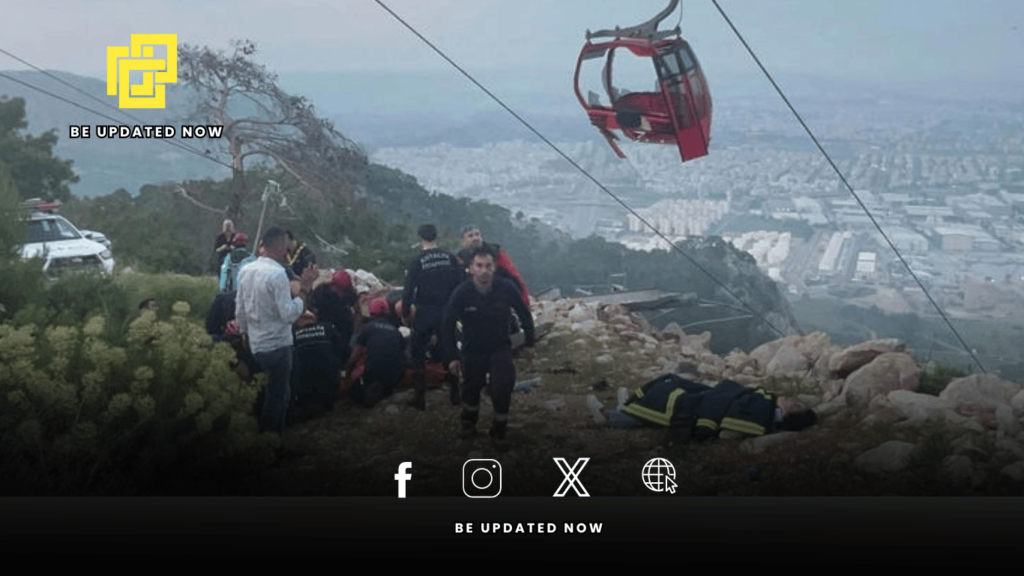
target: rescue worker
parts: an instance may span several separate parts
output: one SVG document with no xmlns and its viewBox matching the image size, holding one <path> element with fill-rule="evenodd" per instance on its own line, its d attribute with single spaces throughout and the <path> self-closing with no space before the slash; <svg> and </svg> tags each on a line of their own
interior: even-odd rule
<svg viewBox="0 0 1024 576">
<path fill-rule="evenodd" d="M 370 321 L 361 327 L 355 339 L 356 347 L 353 351 L 345 371 L 351 373 L 360 359 L 365 358 L 365 372 L 360 382 L 355 385 L 350 392 L 350 397 L 368 407 L 392 393 L 405 372 L 405 359 L 402 336 L 398 329 L 386 319 L 390 309 L 384 298 L 375 298 L 369 302 Z"/>
<path fill-rule="evenodd" d="M 337 332 L 332 324 L 316 318 L 314 314 L 308 311 L 301 316 L 293 328 L 294 362 L 291 381 L 292 405 L 300 410 L 318 406 L 328 411 L 333 410 L 341 370 L 346 357 L 339 357 L 338 352 L 343 349 Z"/>
<path fill-rule="evenodd" d="M 319 285 L 311 293 L 309 299 L 310 307 L 320 321 L 328 323 L 336 334 L 336 347 L 335 354 L 344 362 L 351 356 L 350 342 L 354 332 L 355 321 L 353 309 L 356 304 L 357 297 L 350 275 L 343 269 L 338 269 L 332 276 L 330 282 Z"/>
<path fill-rule="evenodd" d="M 535 339 L 532 315 L 515 284 L 495 275 L 494 253 L 484 247 L 478 247 L 472 254 L 470 261 L 471 281 L 462 283 L 454 292 L 445 307 L 442 328 L 442 339 L 444 358 L 450 373 L 463 376 L 461 395 L 463 408 L 460 420 L 460 436 L 465 439 L 475 434 L 479 413 L 480 393 L 488 381 L 494 409 L 494 421 L 489 433 L 498 450 L 508 450 L 506 437 L 508 416 L 516 374 L 508 328 L 513 308 L 522 320 L 526 346 L 532 348 Z M 456 323 L 462 321 L 462 350 L 456 348 Z"/>
<path fill-rule="evenodd" d="M 482 234 L 479 227 L 475 225 L 469 225 L 463 228 L 461 239 L 461 249 L 457 256 L 467 269 L 471 264 L 469 260 L 476 248 L 483 247 L 489 249 L 494 255 L 496 270 L 498 275 L 516 283 L 521 293 L 523 302 L 528 306 L 530 306 L 529 293 L 524 280 L 507 253 L 500 245 L 483 242 Z"/>
<path fill-rule="evenodd" d="M 432 224 L 424 224 L 417 231 L 421 241 L 421 252 L 410 260 L 406 270 L 404 288 L 401 301 L 401 315 L 405 323 L 413 328 L 411 354 L 414 375 L 413 379 L 415 395 L 410 405 L 421 411 L 425 410 L 425 369 L 427 352 L 431 341 L 438 338 L 445 305 L 456 287 L 465 280 L 464 268 L 453 254 L 438 247 L 436 227 Z M 450 388 L 450 398 L 452 405 L 459 405 L 458 380 L 456 376 L 449 373 L 446 378 Z"/>
<path fill-rule="evenodd" d="M 610 415 L 610 425 L 617 427 L 639 426 L 646 423 L 668 427 L 673 440 L 684 441 L 691 438 L 702 440 L 714 438 L 722 431 L 731 431 L 753 436 L 759 436 L 781 430 L 798 431 L 816 424 L 817 418 L 815 412 L 798 400 L 790 397 L 778 397 L 761 387 L 750 388 L 731 380 L 724 380 L 713 387 L 688 380 L 673 374 L 668 374 L 649 382 L 639 389 L 615 412 Z"/>
</svg>

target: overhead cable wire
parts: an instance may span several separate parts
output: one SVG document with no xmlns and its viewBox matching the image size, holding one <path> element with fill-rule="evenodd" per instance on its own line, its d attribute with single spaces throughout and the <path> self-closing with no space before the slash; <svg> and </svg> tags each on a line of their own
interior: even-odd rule
<svg viewBox="0 0 1024 576">
<path fill-rule="evenodd" d="M 39 92 L 116 123 L 126 127 L 128 123 L 108 115 L 85 106 L 80 103 L 61 96 L 32 84 L 13 77 L 3 72 L 0 72 L 1 77 Z M 168 139 L 160 138 L 158 141 L 174 146 L 205 159 L 231 169 L 232 166 L 217 159 L 190 148 L 179 142 Z"/>
<path fill-rule="evenodd" d="M 1 77 L 91 113 L 121 125 L 127 125 L 127 123 L 90 108 L 79 103 L 34 85 L 30 83 L 13 77 L 3 72 L 0 72 Z M 9 56 L 47 76 L 92 99 L 105 106 L 112 108 L 137 122 L 148 125 L 124 111 L 109 104 L 53 75 L 14 55 L 8 51 L 0 48 L 0 52 Z M 229 169 L 234 169 L 231 165 L 223 162 L 209 155 L 192 148 L 181 142 L 161 138 L 161 141 L 172 145 Z M 340 250 L 324 240 L 313 228 L 303 223 L 306 228 L 325 246 L 335 249 Z M 314 170 L 314 175 L 326 180 L 323 173 Z"/>
<path fill-rule="evenodd" d="M 20 57 L 0 47 L 0 52 L 50 78 L 104 106 L 118 112 L 141 125 L 146 126 L 150 125 L 145 121 L 136 117 L 124 110 L 101 99 L 47 71 L 40 68 Z M 186 143 L 175 140 L 167 140 L 180 148 L 188 150 L 194 154 L 209 157 L 198 149 L 191 146 Z"/>
<path fill-rule="evenodd" d="M 722 281 L 718 279 L 692 257 L 676 245 L 661 232 L 605 186 L 575 161 L 501 100 L 420 33 L 387 6 L 380 0 L 373 0 L 387 12 L 491 98 L 564 159 L 625 209 L 659 237 L 667 242 L 672 249 L 681 255 L 772 330 L 781 336 L 786 335 L 760 313 L 755 310 L 741 298 Z"/>
<path fill-rule="evenodd" d="M 807 125 L 768 71 L 763 65 L 745 39 L 729 18 L 716 0 L 711 0 L 721 15 L 775 89 L 842 182 L 889 246 L 895 254 L 960 343 L 983 373 L 988 373 L 983 365 L 938 304 L 931 295 L 900 252 L 884 231 L 882 227 L 856 192 L 811 130 Z"/>
</svg>

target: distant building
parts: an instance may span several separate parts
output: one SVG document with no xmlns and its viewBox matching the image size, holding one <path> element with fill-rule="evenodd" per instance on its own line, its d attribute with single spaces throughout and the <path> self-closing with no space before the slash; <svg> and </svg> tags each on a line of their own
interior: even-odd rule
<svg viewBox="0 0 1024 576">
<path fill-rule="evenodd" d="M 952 228 L 943 228 L 936 228 L 936 233 L 939 237 L 941 242 L 941 249 L 945 251 L 972 251 L 973 237 L 968 233 Z"/>
<path fill-rule="evenodd" d="M 863 281 L 868 281 L 875 278 L 877 267 L 876 253 L 872 252 L 859 252 L 855 272 L 855 279 Z"/>
<path fill-rule="evenodd" d="M 946 219 L 955 216 L 953 209 L 947 206 L 939 206 L 907 205 L 904 210 L 907 216 L 910 221 L 922 224 L 933 225 L 942 224 Z"/>
<path fill-rule="evenodd" d="M 999 251 L 1001 247 L 999 242 L 979 226 L 973 225 L 948 225 L 934 228 L 941 241 L 942 250 L 959 252 L 972 251 L 986 252 Z"/>
<path fill-rule="evenodd" d="M 818 268 L 820 272 L 828 274 L 835 271 L 837 260 L 844 242 L 846 240 L 852 237 L 852 233 L 848 232 L 835 232 L 831 237 L 820 262 Z"/>
<path fill-rule="evenodd" d="M 990 283 L 984 282 L 971 281 L 964 284 L 963 289 L 963 294 L 964 298 L 963 303 L 965 309 L 974 312 L 993 309 L 999 301 L 1001 296 L 1000 292 L 996 286 Z"/>
<path fill-rule="evenodd" d="M 893 227 L 886 230 L 888 236 L 893 243 L 901 252 L 917 253 L 923 253 L 928 251 L 929 247 L 928 239 L 921 234 L 906 228 L 898 227 Z"/>
</svg>

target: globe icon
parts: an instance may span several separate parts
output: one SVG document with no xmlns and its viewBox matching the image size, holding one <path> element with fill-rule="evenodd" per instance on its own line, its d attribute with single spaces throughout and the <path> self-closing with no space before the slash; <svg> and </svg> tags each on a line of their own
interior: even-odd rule
<svg viewBox="0 0 1024 576">
<path fill-rule="evenodd" d="M 674 493 L 677 485 L 674 481 L 676 474 L 674 466 L 671 462 L 663 458 L 653 458 L 646 463 L 642 470 L 642 479 L 646 487 L 651 490 L 657 492 L 665 492 Z"/>
</svg>

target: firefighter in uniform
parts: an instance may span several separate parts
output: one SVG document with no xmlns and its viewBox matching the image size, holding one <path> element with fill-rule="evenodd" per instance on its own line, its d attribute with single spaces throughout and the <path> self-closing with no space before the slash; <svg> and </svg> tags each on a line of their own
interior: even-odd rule
<svg viewBox="0 0 1024 576">
<path fill-rule="evenodd" d="M 749 388 L 731 380 L 724 380 L 714 387 L 687 380 L 674 374 L 669 374 L 651 381 L 636 391 L 620 408 L 620 412 L 638 421 L 668 427 L 674 439 L 683 440 L 691 438 L 703 440 L 715 437 L 722 431 L 731 431 L 757 437 L 780 430 L 801 430 L 817 423 L 816 413 L 797 400 L 789 397 L 778 397 L 761 387 Z M 612 425 L 628 426 L 630 421 L 613 414 Z"/>
<path fill-rule="evenodd" d="M 461 394 L 462 406 L 460 437 L 467 438 L 475 434 L 479 413 L 479 401 L 482 390 L 489 381 L 494 411 L 494 421 L 490 431 L 490 436 L 499 450 L 507 449 L 506 433 L 509 408 L 516 375 L 508 326 L 512 310 L 516 311 L 522 321 L 526 347 L 532 347 L 535 340 L 533 318 L 514 282 L 495 276 L 494 254 L 482 246 L 473 252 L 470 262 L 471 280 L 458 286 L 445 307 L 442 328 L 442 341 L 445 360 L 451 374 L 464 374 Z M 456 347 L 455 327 L 460 320 L 462 324 L 462 349 Z"/>
<path fill-rule="evenodd" d="M 464 268 L 453 254 L 438 247 L 436 226 L 426 223 L 417 230 L 421 241 L 421 252 L 408 262 L 401 304 L 401 316 L 412 329 L 411 355 L 414 371 L 414 385 L 415 395 L 411 405 L 418 410 L 425 410 L 425 366 L 427 350 L 432 339 L 438 339 L 444 307 L 455 288 L 465 280 Z M 448 373 L 446 379 L 449 384 L 452 405 L 459 405 L 458 376 Z"/>
</svg>

